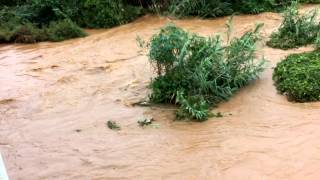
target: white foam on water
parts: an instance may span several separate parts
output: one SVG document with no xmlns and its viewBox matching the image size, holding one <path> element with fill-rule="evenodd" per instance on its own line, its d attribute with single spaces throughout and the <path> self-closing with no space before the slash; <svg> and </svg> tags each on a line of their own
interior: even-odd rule
<svg viewBox="0 0 320 180">
<path fill-rule="evenodd" d="M 0 180 L 9 180 L 6 170 L 3 159 L 1 155 L 1 152 L 0 155 Z"/>
</svg>

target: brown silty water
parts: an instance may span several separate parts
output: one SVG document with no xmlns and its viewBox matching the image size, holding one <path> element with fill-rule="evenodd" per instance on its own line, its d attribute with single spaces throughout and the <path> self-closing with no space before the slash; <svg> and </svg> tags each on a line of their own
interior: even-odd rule
<svg viewBox="0 0 320 180">
<path fill-rule="evenodd" d="M 136 35 L 147 39 L 166 23 L 172 22 L 190 31 L 199 33 L 206 36 L 225 31 L 224 23 L 228 17 L 211 20 L 190 19 L 186 20 L 173 20 L 164 17 L 146 16 L 132 23 L 108 30 L 90 31 L 91 35 L 85 38 L 56 43 L 42 43 L 30 45 L 4 45 L 0 47 L 0 150 L 4 157 L 9 176 L 14 179 L 184 179 L 320 179 L 320 103 L 308 103 L 300 104 L 288 102 L 285 97 L 277 94 L 272 79 L 272 68 L 289 54 L 311 51 L 312 46 L 286 51 L 273 49 L 260 45 L 258 54 L 265 57 L 270 63 L 261 78 L 239 92 L 228 102 L 222 104 L 214 111 L 223 113 L 223 118 L 213 118 L 203 123 L 181 122 L 173 121 L 175 107 L 166 106 L 140 107 L 131 105 L 147 98 L 149 91 L 147 87 L 153 75 L 152 69 L 145 54 L 136 45 Z M 274 13 L 264 13 L 259 15 L 243 15 L 234 17 L 234 35 L 239 36 L 261 22 L 265 24 L 262 30 L 263 41 L 266 41 L 272 31 L 276 30 L 281 22 L 281 16 Z M 144 117 L 154 117 L 156 127 L 140 128 L 136 121 Z M 109 119 L 121 124 L 122 131 L 113 131 L 107 128 L 106 123 Z M 317 6 L 305 6 L 304 11 Z"/>
</svg>

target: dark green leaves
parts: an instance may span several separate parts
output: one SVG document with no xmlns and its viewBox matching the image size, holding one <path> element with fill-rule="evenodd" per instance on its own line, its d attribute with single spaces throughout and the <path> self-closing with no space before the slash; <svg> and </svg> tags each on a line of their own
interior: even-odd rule
<svg viewBox="0 0 320 180">
<path fill-rule="evenodd" d="M 288 8 L 284 14 L 284 18 L 282 23 L 280 27 L 277 32 L 272 33 L 270 39 L 267 43 L 268 46 L 276 48 L 285 49 L 295 48 L 298 47 L 314 43 L 320 31 L 320 23 L 316 21 L 317 17 L 317 11 L 313 11 L 303 15 L 299 15 L 297 5 L 297 3 L 293 3 L 293 5 L 289 8 Z"/>
<path fill-rule="evenodd" d="M 259 38 L 258 34 L 260 26 L 259 24 L 255 30 L 246 33 L 242 37 L 231 40 L 230 44 L 224 46 L 219 36 L 215 36 L 207 38 L 199 36 L 195 34 L 191 34 L 173 25 L 168 25 L 161 29 L 159 33 L 153 36 L 149 45 L 149 57 L 151 62 L 154 66 L 158 75 L 150 85 L 152 92 L 150 96 L 151 101 L 158 103 L 174 103 L 180 105 L 180 109 L 177 113 L 177 119 L 188 118 L 194 119 L 201 121 L 207 119 L 210 113 L 210 107 L 215 106 L 222 101 L 226 101 L 239 89 L 258 77 L 258 74 L 263 70 L 264 64 L 263 59 L 254 63 L 255 46 Z"/>
<path fill-rule="evenodd" d="M 284 60 L 278 64 L 274 71 L 273 76 L 274 81 L 278 91 L 282 94 L 287 95 L 288 99 L 293 101 L 300 102 L 319 101 L 320 99 L 320 51 L 315 51 L 301 54 L 290 55 Z"/>
</svg>

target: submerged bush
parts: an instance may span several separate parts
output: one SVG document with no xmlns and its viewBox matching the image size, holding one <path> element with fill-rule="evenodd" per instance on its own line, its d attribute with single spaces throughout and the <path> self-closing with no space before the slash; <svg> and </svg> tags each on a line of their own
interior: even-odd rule
<svg viewBox="0 0 320 180">
<path fill-rule="evenodd" d="M 288 49 L 297 47 L 314 43 L 318 34 L 320 31 L 320 23 L 316 22 L 317 14 L 317 10 L 303 15 L 299 15 L 297 5 L 295 2 L 284 14 L 284 19 L 280 27 L 277 32 L 272 33 L 270 39 L 267 43 L 268 46 L 276 48 L 284 49 Z"/>
<path fill-rule="evenodd" d="M 282 94 L 286 95 L 290 101 L 303 102 L 315 101 L 319 101 L 320 99 L 320 51 L 310 52 L 301 54 L 297 54 L 291 55 L 284 60 L 278 64 L 274 71 L 273 76 L 274 81 L 278 91 Z"/>
<path fill-rule="evenodd" d="M 154 66 L 158 75 L 157 77 L 153 79 L 150 85 L 152 92 L 150 96 L 150 100 L 156 103 L 170 103 L 180 105 L 180 109 L 177 113 L 177 118 L 191 118 L 200 121 L 207 119 L 210 113 L 209 112 L 210 107 L 215 106 L 219 103 L 227 100 L 238 90 L 246 85 L 251 81 L 257 78 L 259 73 L 263 70 L 264 63 L 263 59 L 255 62 L 255 46 L 259 38 L 258 33 L 260 25 L 253 31 L 245 33 L 242 37 L 234 39 L 226 46 L 223 46 L 220 36 L 215 36 L 207 38 L 194 34 L 189 33 L 173 25 L 168 25 L 161 29 L 159 33 L 154 35 L 151 40 L 149 46 L 149 57 L 151 62 Z"/>
</svg>

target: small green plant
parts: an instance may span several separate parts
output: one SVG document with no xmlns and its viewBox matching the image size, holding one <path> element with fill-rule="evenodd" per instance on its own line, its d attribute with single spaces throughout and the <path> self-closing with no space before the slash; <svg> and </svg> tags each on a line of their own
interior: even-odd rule
<svg viewBox="0 0 320 180">
<path fill-rule="evenodd" d="M 220 36 L 215 36 L 207 38 L 187 32 L 173 25 L 168 25 L 161 29 L 159 33 L 153 36 L 148 46 L 149 50 L 149 59 L 154 66 L 158 76 L 151 81 L 150 88 L 153 90 L 150 96 L 150 100 L 155 103 L 167 103 L 178 104 L 180 107 L 176 114 L 178 119 L 190 118 L 200 121 L 206 120 L 210 114 L 210 107 L 215 106 L 219 103 L 227 100 L 238 90 L 257 78 L 259 73 L 264 70 L 265 60 L 255 60 L 255 46 L 259 39 L 259 30 L 262 25 L 258 25 L 255 30 L 245 33 L 242 37 L 233 39 L 230 42 L 227 46 L 223 46 Z"/>
<path fill-rule="evenodd" d="M 294 2 L 291 7 L 286 10 L 283 21 L 280 27 L 277 32 L 272 33 L 270 39 L 267 43 L 267 45 L 274 48 L 287 49 L 294 48 L 314 43 L 315 40 L 320 31 L 320 23 L 316 21 L 317 19 L 317 11 L 315 10 L 304 15 L 300 15 L 297 8 L 298 4 Z"/>
<path fill-rule="evenodd" d="M 273 74 L 273 79 L 278 91 L 282 94 L 286 95 L 290 101 L 303 102 L 315 101 L 319 101 L 320 99 L 320 51 L 313 51 L 315 52 L 310 52 L 299 54 L 290 55 L 284 60 L 277 64 Z"/>
<path fill-rule="evenodd" d="M 109 129 L 114 130 L 121 130 L 121 127 L 114 121 L 109 120 L 109 122 L 108 120 L 106 124 Z"/>
</svg>

